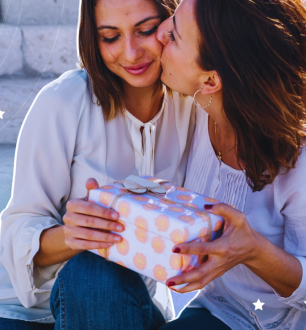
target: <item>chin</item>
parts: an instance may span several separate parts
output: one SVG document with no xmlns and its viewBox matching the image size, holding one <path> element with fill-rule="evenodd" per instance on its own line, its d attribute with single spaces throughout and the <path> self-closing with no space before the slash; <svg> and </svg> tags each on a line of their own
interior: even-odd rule
<svg viewBox="0 0 306 330">
<path fill-rule="evenodd" d="M 134 87 L 140 88 L 143 87 L 148 87 L 153 85 L 158 81 L 160 76 L 160 72 L 153 74 L 145 74 L 138 76 L 133 76 L 129 75 L 129 77 L 125 76 L 123 79 L 130 85 Z"/>
</svg>

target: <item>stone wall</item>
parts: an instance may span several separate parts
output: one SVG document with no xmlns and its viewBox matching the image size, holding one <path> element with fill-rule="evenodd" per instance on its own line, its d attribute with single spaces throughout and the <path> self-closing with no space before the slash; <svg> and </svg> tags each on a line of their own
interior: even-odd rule
<svg viewBox="0 0 306 330">
<path fill-rule="evenodd" d="M 78 60 L 76 46 L 77 28 L 79 0 L 0 0 L 2 17 L 2 23 L 0 26 L 0 76 L 41 76 L 50 77 L 57 76 L 68 70 L 75 68 Z"/>
</svg>

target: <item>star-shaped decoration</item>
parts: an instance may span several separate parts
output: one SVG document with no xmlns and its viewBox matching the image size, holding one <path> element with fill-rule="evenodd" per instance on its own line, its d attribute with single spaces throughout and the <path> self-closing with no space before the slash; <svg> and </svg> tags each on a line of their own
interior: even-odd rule
<svg viewBox="0 0 306 330">
<path fill-rule="evenodd" d="M 5 112 L 0 110 L 0 118 L 3 119 L 3 115 Z"/>
<path fill-rule="evenodd" d="M 260 302 L 259 298 L 256 303 L 252 303 L 255 305 L 255 310 L 259 309 L 262 310 L 263 310 L 262 307 L 265 303 Z"/>
</svg>

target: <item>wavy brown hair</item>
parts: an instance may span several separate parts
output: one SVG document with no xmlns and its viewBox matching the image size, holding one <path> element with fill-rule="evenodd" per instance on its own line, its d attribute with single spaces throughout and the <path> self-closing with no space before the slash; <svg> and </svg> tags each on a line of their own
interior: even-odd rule
<svg viewBox="0 0 306 330">
<path fill-rule="evenodd" d="M 195 0 L 195 12 L 196 20 L 201 36 L 199 47 L 199 65 L 206 71 L 216 70 L 221 78 L 223 86 L 223 106 L 225 114 L 234 128 L 238 145 L 237 150 L 238 162 L 244 166 L 249 186 L 255 191 L 260 191 L 268 184 L 272 183 L 277 175 L 282 172 L 286 173 L 295 166 L 301 150 L 301 145 L 305 145 L 306 127 L 306 74 L 306 7 L 302 0 Z"/>
<path fill-rule="evenodd" d="M 101 106 L 106 120 L 110 120 L 116 117 L 117 113 L 122 113 L 124 108 L 123 90 L 121 82 L 121 78 L 116 75 L 107 68 L 101 56 L 98 45 L 98 36 L 95 18 L 95 6 L 98 0 L 82 0 L 80 4 L 80 9 L 78 31 L 78 38 L 79 68 L 85 68 L 88 73 L 91 80 L 91 97 L 93 101 L 93 92 L 97 99 L 97 104 Z M 157 2 L 162 20 L 164 20 L 172 15 L 178 4 L 178 0 L 154 0 Z M 159 80 L 156 85 L 156 89 L 160 88 L 163 84 Z"/>
</svg>

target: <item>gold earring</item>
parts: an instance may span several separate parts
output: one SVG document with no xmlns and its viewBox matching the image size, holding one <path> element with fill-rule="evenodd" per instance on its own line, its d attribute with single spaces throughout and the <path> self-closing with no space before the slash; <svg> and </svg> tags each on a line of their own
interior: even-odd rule
<svg viewBox="0 0 306 330">
<path fill-rule="evenodd" d="M 196 94 L 200 91 L 202 90 L 200 89 L 197 91 L 196 91 L 193 97 L 193 103 L 197 106 L 199 106 L 204 109 L 205 108 L 207 108 L 212 102 L 212 96 L 210 93 L 210 102 L 205 106 L 201 106 L 195 99 Z"/>
</svg>

